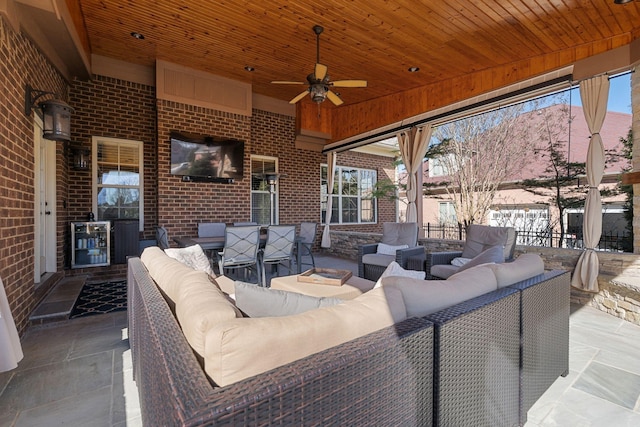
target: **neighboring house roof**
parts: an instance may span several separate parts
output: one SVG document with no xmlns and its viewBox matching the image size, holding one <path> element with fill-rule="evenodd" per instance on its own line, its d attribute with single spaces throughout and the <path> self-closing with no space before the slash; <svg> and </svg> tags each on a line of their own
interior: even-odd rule
<svg viewBox="0 0 640 427">
<path fill-rule="evenodd" d="M 571 106 L 571 113 L 572 119 L 570 131 L 570 146 L 566 146 L 569 153 L 568 161 L 580 163 L 586 161 L 590 135 L 582 106 Z M 627 113 L 608 112 L 600 132 L 605 150 L 616 150 L 620 153 L 623 148 L 619 138 L 627 136 L 632 123 L 632 115 Z M 544 171 L 547 165 L 543 159 L 537 158 L 537 161 L 529 163 L 527 167 L 519 170 L 516 174 L 506 181 L 510 182 L 516 182 L 521 180 L 538 178 L 544 175 Z M 629 166 L 629 162 L 626 158 L 619 161 L 607 163 L 605 167 L 605 175 L 619 173 L 625 168 Z M 429 177 L 429 161 L 424 161 L 422 166 L 423 174 L 423 182 L 436 184 L 447 180 L 446 176 Z M 406 184 L 406 172 L 401 172 L 399 176 L 399 183 Z M 556 105 L 546 108 L 553 109 L 560 109 L 565 105 Z M 538 115 L 535 111 L 527 114 L 536 114 L 533 119 Z"/>
</svg>

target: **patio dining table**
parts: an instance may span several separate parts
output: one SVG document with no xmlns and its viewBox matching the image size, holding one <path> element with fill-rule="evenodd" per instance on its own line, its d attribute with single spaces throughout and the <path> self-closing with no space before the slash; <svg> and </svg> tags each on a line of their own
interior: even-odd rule
<svg viewBox="0 0 640 427">
<path fill-rule="evenodd" d="M 173 240 L 181 247 L 189 247 L 197 244 L 200 245 L 203 250 L 220 250 L 224 248 L 225 236 L 216 236 L 214 237 L 175 237 Z M 302 240 L 300 237 L 296 236 L 294 243 L 296 250 L 296 270 L 299 275 L 301 272 L 301 252 Z M 260 238 L 260 247 L 264 247 L 268 235 L 261 233 Z"/>
</svg>

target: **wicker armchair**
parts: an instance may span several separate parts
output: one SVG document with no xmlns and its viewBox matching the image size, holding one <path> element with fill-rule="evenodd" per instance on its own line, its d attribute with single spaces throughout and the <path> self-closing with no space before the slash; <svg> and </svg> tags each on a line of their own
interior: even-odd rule
<svg viewBox="0 0 640 427">
<path fill-rule="evenodd" d="M 414 270 L 425 271 L 427 280 L 446 278 L 458 271 L 458 267 L 451 265 L 452 260 L 459 257 L 469 258 L 473 258 L 481 253 L 490 246 L 502 245 L 504 249 L 504 261 L 508 262 L 513 260 L 516 242 L 517 234 L 516 230 L 511 227 L 495 227 L 483 225 L 471 224 L 467 230 L 467 235 L 464 246 L 462 251 L 437 252 L 414 255 L 411 260 L 407 262 L 407 268 Z M 439 265 L 437 269 L 432 268 Z"/>
<path fill-rule="evenodd" d="M 408 245 L 408 248 L 395 250 L 395 255 L 378 253 L 379 243 L 364 245 L 359 247 L 358 262 L 358 275 L 363 278 L 374 281 L 378 279 L 390 263 L 395 261 L 405 269 L 410 257 L 424 255 L 424 248 L 421 246 L 417 246 L 418 230 L 417 223 L 394 223 L 388 222 L 383 224 L 383 235 L 380 243 L 392 246 Z"/>
</svg>

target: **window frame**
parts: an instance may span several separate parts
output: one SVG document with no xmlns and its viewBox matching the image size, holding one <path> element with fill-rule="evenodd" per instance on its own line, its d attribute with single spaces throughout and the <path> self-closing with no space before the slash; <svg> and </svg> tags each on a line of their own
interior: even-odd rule
<svg viewBox="0 0 640 427">
<path fill-rule="evenodd" d="M 144 231 L 144 141 L 105 137 L 92 136 L 92 143 L 92 209 L 96 216 L 96 220 L 98 220 L 98 197 L 100 189 L 105 188 L 114 188 L 137 189 L 139 193 L 139 215 L 138 219 L 139 225 L 139 231 Z M 98 148 L 99 144 L 115 145 L 118 146 L 124 145 L 138 148 L 138 170 L 139 178 L 138 185 L 110 185 L 98 184 Z M 122 165 L 118 162 L 118 169 Z"/>
<path fill-rule="evenodd" d="M 332 209 L 338 211 L 338 219 L 332 214 L 331 224 L 340 225 L 378 224 L 378 209 L 377 198 L 372 196 L 370 197 L 363 196 L 363 178 L 365 173 L 374 175 L 373 177 L 370 189 L 372 191 L 375 184 L 378 180 L 378 171 L 375 169 L 336 165 L 334 173 L 337 175 L 334 184 L 334 188 L 337 188 L 337 194 L 332 194 L 334 202 Z M 328 169 L 327 163 L 320 164 L 320 219 L 323 224 L 326 220 L 326 214 L 325 214 L 328 197 L 326 173 Z M 357 195 L 343 194 L 343 172 L 352 172 L 357 171 Z M 355 199 L 356 199 L 357 208 L 356 209 L 357 220 L 354 222 L 349 222 L 343 221 L 344 211 L 344 201 L 348 199 Z M 372 221 L 363 221 L 363 200 L 371 200 L 372 203 L 373 217 Z M 335 204 L 337 199 L 337 205 Z"/>
<path fill-rule="evenodd" d="M 250 174 L 251 178 L 250 191 L 250 209 L 251 221 L 255 221 L 253 214 L 254 214 L 254 194 L 266 194 L 270 197 L 274 197 L 273 204 L 273 209 L 275 212 L 274 224 L 279 224 L 280 219 L 279 216 L 279 179 L 275 185 L 273 196 L 271 194 L 270 189 L 264 190 L 253 190 L 253 179 L 259 179 L 265 183 L 268 189 L 266 178 L 260 178 L 255 175 L 259 174 L 270 173 L 272 172 L 278 174 L 279 166 L 279 159 L 276 157 L 261 155 L 250 155 Z M 274 171 L 265 171 L 265 168 L 261 171 L 253 171 L 253 163 L 257 160 L 265 163 L 272 162 L 274 165 Z M 270 219 L 274 216 L 274 212 L 270 212 Z"/>
</svg>

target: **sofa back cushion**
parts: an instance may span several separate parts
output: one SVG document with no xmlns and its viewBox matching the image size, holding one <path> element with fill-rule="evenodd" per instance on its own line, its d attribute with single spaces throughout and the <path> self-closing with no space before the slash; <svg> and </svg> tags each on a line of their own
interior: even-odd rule
<svg viewBox="0 0 640 427">
<path fill-rule="evenodd" d="M 181 262 L 166 255 L 163 250 L 158 247 L 154 246 L 145 248 L 141 256 L 141 260 L 148 271 L 151 277 L 163 293 L 170 301 L 168 301 L 171 308 L 173 311 L 177 298 L 177 292 L 182 282 L 181 279 L 184 275 L 194 271 L 194 270 Z"/>
<path fill-rule="evenodd" d="M 177 291 L 177 297 L 175 309 L 176 317 L 187 340 L 193 349 L 199 356 L 204 357 L 205 349 L 205 337 L 210 328 L 227 320 L 242 317 L 242 313 L 236 307 L 230 298 L 225 295 L 206 273 L 193 270 L 183 276 Z"/>
<path fill-rule="evenodd" d="M 538 254 L 528 253 L 521 255 L 512 262 L 508 263 L 491 265 L 490 266 L 496 277 L 498 287 L 501 288 L 535 276 L 544 273 L 544 262 Z"/>
<path fill-rule="evenodd" d="M 494 273 L 486 266 L 479 266 L 454 274 L 446 280 L 419 280 L 411 278 L 392 276 L 387 277 L 382 280 L 382 288 L 393 287 L 401 291 L 407 311 L 407 317 L 422 317 L 467 300 L 497 289 L 497 283 Z"/>
<path fill-rule="evenodd" d="M 323 307 L 292 316 L 255 318 L 232 319 L 212 328 L 206 336 L 204 365 L 206 373 L 218 386 L 224 386 L 275 368 L 373 332 L 406 319 L 406 310 L 401 293 L 395 289 L 377 288 L 354 299 L 329 307 Z"/>
</svg>

